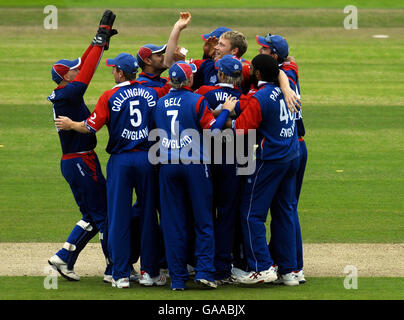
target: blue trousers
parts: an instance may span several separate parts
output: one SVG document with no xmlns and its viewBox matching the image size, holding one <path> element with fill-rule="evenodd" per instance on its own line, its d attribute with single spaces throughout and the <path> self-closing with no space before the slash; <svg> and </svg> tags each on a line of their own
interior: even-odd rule
<svg viewBox="0 0 404 320">
<path fill-rule="evenodd" d="M 150 242 L 152 247 L 158 231 L 155 192 L 156 185 L 155 170 L 148 160 L 147 151 L 137 151 L 118 154 L 112 154 L 107 165 L 107 189 L 108 211 L 108 246 L 113 266 L 113 278 L 116 280 L 122 278 L 129 277 L 131 266 L 133 248 L 131 231 L 132 211 L 133 189 L 135 189 L 140 212 L 145 219 L 155 219 L 156 223 L 156 230 L 152 230 L 145 240 Z M 154 274 L 159 272 L 152 269 L 158 269 L 158 261 L 153 261 L 154 254 L 148 261 L 148 254 L 141 252 L 144 258 L 143 262 L 149 273 Z"/>
<path fill-rule="evenodd" d="M 296 201 L 294 205 L 296 212 L 294 221 L 296 230 L 296 248 L 297 266 L 297 270 L 303 270 L 303 252 L 302 237 L 300 223 L 298 213 L 298 202 L 302 185 L 305 170 L 307 161 L 307 149 L 305 141 L 301 140 L 299 143 L 300 148 L 299 165 L 298 170 L 296 176 Z M 276 264 L 277 260 L 276 251 L 272 247 L 272 236 L 268 246 L 271 254 Z M 271 205 L 271 213 L 278 214 L 279 210 L 279 206 L 277 202 L 273 202 Z M 272 233 L 272 223 L 271 225 L 271 235 Z"/>
<path fill-rule="evenodd" d="M 239 218 L 239 213 L 241 177 L 237 175 L 237 164 L 214 164 L 210 166 L 211 170 L 213 186 L 213 212 L 215 232 L 215 279 L 220 280 L 231 276 L 232 260 L 233 262 L 232 253 L 234 240 L 235 224 L 236 217 Z"/>
<path fill-rule="evenodd" d="M 89 241 L 100 231 L 100 238 L 103 251 L 106 258 L 108 261 L 107 240 L 107 211 L 106 188 L 106 181 L 103 175 L 97 154 L 93 151 L 88 153 L 61 160 L 61 171 L 65 179 L 68 183 L 82 215 L 81 220 L 89 224 L 87 228 L 83 229 L 83 224 L 79 224 L 74 227 L 66 241 L 71 244 L 76 248 L 71 250 L 62 249 L 56 254 L 68 264 L 68 269 L 73 269 L 79 254 Z"/>
<path fill-rule="evenodd" d="M 271 213 L 272 217 L 271 221 L 272 227 L 272 247 L 277 256 L 278 260 L 279 272 L 283 274 L 296 270 L 296 243 L 295 216 L 297 213 L 295 209 L 296 187 L 296 173 L 298 169 L 299 159 L 295 158 L 294 160 L 282 163 L 278 163 L 267 161 L 257 159 L 256 170 L 252 175 L 247 178 L 242 197 L 241 210 L 241 221 L 245 245 L 245 252 L 248 264 L 250 270 L 259 271 L 267 270 L 274 262 L 268 249 L 268 243 L 266 237 L 266 229 L 265 224 L 271 203 L 276 202 L 279 207 L 279 212 Z"/>
<path fill-rule="evenodd" d="M 215 249 L 212 213 L 212 186 L 208 166 L 201 164 L 161 164 L 159 177 L 160 185 L 161 219 L 166 255 L 170 276 L 172 280 L 171 287 L 185 287 L 185 283 L 188 279 L 187 264 L 189 260 L 189 250 L 188 246 L 192 239 L 190 228 L 194 227 L 195 233 L 195 279 L 201 279 L 214 280 L 214 247 Z"/>
<path fill-rule="evenodd" d="M 131 264 L 136 263 L 140 257 L 140 269 L 145 271 L 150 274 L 151 277 L 156 277 L 159 273 L 159 269 L 160 268 L 167 269 L 167 263 L 165 257 L 165 253 L 162 232 L 162 230 L 159 222 L 155 215 L 151 216 L 144 216 L 139 205 L 139 201 L 136 201 L 132 208 L 132 222 L 131 224 L 134 231 L 138 235 L 134 235 L 133 242 L 134 247 L 139 249 L 132 252 Z M 154 191 L 156 201 L 156 205 L 158 213 L 161 213 L 159 191 L 158 186 Z M 151 260 L 154 261 L 159 258 L 159 268 L 151 266 L 146 262 Z M 159 167 L 154 165 L 156 180 L 156 187 L 158 185 L 158 173 Z M 157 240 L 150 241 L 149 236 L 157 237 Z M 158 226 L 158 231 L 155 235 L 156 223 Z M 158 255 L 158 258 L 152 257 L 154 255 Z"/>
</svg>

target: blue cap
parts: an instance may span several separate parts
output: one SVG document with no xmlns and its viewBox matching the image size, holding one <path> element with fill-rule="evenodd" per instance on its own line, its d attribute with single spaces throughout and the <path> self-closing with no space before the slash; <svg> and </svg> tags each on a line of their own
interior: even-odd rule
<svg viewBox="0 0 404 320">
<path fill-rule="evenodd" d="M 112 67 L 116 67 L 124 71 L 125 73 L 134 74 L 136 73 L 139 66 L 137 61 L 135 57 L 133 55 L 126 53 L 120 53 L 116 58 L 112 59 L 106 59 L 106 65 Z"/>
<path fill-rule="evenodd" d="M 70 60 L 62 59 L 53 64 L 51 71 L 52 76 L 52 80 L 56 82 L 58 84 L 63 80 L 63 76 L 69 71 L 73 69 L 75 69 L 79 67 L 81 63 L 81 58 L 78 58 L 74 60 Z"/>
<path fill-rule="evenodd" d="M 205 42 L 206 41 L 207 41 L 209 37 L 216 36 L 214 37 L 219 38 L 223 33 L 229 31 L 233 31 L 229 28 L 225 27 L 220 27 L 216 29 L 215 30 L 208 34 L 202 34 L 201 36 Z"/>
<path fill-rule="evenodd" d="M 169 75 L 171 82 L 176 83 L 180 83 L 185 81 L 189 79 L 192 73 L 195 73 L 197 70 L 196 64 L 190 63 L 189 64 L 184 61 L 178 61 L 172 65 L 169 70 Z"/>
<path fill-rule="evenodd" d="M 242 71 L 242 64 L 240 60 L 236 57 L 232 55 L 225 55 L 220 59 L 215 62 L 215 67 L 222 72 L 227 75 L 233 77 L 237 77 L 241 75 Z"/>
<path fill-rule="evenodd" d="M 287 42 L 286 39 L 279 35 L 275 35 L 267 34 L 265 37 L 256 35 L 256 39 L 257 43 L 264 47 L 272 48 L 271 49 L 272 51 L 280 57 L 282 58 L 286 58 L 288 56 L 289 52 L 289 47 Z"/>
</svg>

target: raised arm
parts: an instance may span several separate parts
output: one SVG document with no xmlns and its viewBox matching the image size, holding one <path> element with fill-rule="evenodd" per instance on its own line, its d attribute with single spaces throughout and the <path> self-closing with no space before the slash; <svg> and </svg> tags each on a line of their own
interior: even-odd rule
<svg viewBox="0 0 404 320">
<path fill-rule="evenodd" d="M 180 17 L 176 23 L 174 25 L 171 33 L 168 40 L 166 50 L 164 57 L 164 63 L 168 69 L 169 67 L 170 69 L 171 65 L 175 62 L 174 54 L 176 49 L 178 45 L 178 42 L 181 31 L 186 28 L 189 24 L 191 20 L 191 16 L 190 12 L 180 12 Z"/>
</svg>

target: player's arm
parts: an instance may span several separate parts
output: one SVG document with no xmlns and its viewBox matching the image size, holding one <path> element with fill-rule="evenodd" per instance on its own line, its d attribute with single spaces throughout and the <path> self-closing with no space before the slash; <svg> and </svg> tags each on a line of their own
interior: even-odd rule
<svg viewBox="0 0 404 320">
<path fill-rule="evenodd" d="M 91 131 L 86 127 L 85 122 L 86 121 L 77 122 L 72 120 L 68 117 L 62 116 L 57 116 L 59 117 L 55 119 L 55 123 L 56 127 L 60 130 L 64 130 L 68 131 L 69 130 L 73 130 L 82 133 L 90 133 Z"/>
<path fill-rule="evenodd" d="M 280 70 L 278 78 L 278 81 L 281 89 L 284 96 L 284 99 L 288 107 L 291 112 L 298 112 L 298 111 L 301 107 L 301 102 L 295 91 L 291 89 L 289 84 L 289 80 L 287 76 L 283 70 Z"/>
<path fill-rule="evenodd" d="M 200 120 L 200 125 L 202 129 L 208 129 L 212 130 L 217 129 L 222 129 L 229 115 L 229 113 L 233 111 L 238 100 L 234 97 L 228 97 L 222 106 L 220 113 L 216 119 L 215 118 L 212 112 L 209 108 L 207 101 L 204 99 L 202 100 L 207 102 L 200 106 L 202 113 Z"/>
<path fill-rule="evenodd" d="M 85 121 L 80 122 L 72 121 L 69 117 L 59 116 L 55 121 L 56 127 L 60 130 L 74 130 L 78 132 L 85 133 L 95 133 L 102 128 L 102 126 L 108 122 L 109 118 L 109 113 L 108 102 L 109 98 L 112 93 L 111 91 L 106 91 L 99 99 L 92 113 Z"/>
<path fill-rule="evenodd" d="M 168 40 L 166 50 L 164 57 L 164 63 L 168 69 L 175 62 L 175 58 L 174 54 L 176 49 L 178 45 L 178 42 L 181 31 L 186 28 L 189 24 L 191 20 L 191 16 L 190 12 L 180 12 L 180 17 L 176 23 L 174 25 Z"/>
<path fill-rule="evenodd" d="M 246 134 L 249 129 L 257 129 L 259 126 L 262 120 L 261 107 L 258 101 L 255 97 L 250 97 L 248 105 L 236 120 L 226 121 L 225 128 L 231 128 L 236 129 L 237 134 Z"/>
</svg>

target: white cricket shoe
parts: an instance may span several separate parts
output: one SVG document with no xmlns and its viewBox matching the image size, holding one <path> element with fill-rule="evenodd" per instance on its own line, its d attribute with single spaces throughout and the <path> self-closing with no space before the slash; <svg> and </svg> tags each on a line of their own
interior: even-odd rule
<svg viewBox="0 0 404 320">
<path fill-rule="evenodd" d="M 306 281 L 303 270 L 301 270 L 296 272 L 295 271 L 297 278 L 297 279 L 299 282 L 299 284 L 304 284 Z"/>
<path fill-rule="evenodd" d="M 235 277 L 231 276 L 230 277 L 218 280 L 215 280 L 217 285 L 221 285 L 234 284 L 235 282 Z"/>
<path fill-rule="evenodd" d="M 141 271 L 141 275 L 139 280 L 139 284 L 146 286 L 154 286 L 152 285 L 160 286 L 164 286 L 166 283 L 166 278 L 164 274 L 160 273 L 161 274 L 157 276 L 152 278 L 146 271 Z"/>
<path fill-rule="evenodd" d="M 74 270 L 69 270 L 67 267 L 67 263 L 62 260 L 59 256 L 55 255 L 48 260 L 48 262 L 51 266 L 55 267 L 58 272 L 66 279 L 70 281 L 79 281 L 80 277 L 76 274 L 75 274 Z"/>
<path fill-rule="evenodd" d="M 115 287 L 120 289 L 125 288 L 129 288 L 130 286 L 129 277 L 125 277 L 127 278 L 121 278 L 117 280 L 112 279 L 112 287 Z"/>
<path fill-rule="evenodd" d="M 249 273 L 241 269 L 234 267 L 232 267 L 231 272 L 233 277 L 237 278 L 238 277 L 246 276 Z"/>
<path fill-rule="evenodd" d="M 197 279 L 196 278 L 195 283 L 200 284 L 204 286 L 209 288 L 216 289 L 217 287 L 217 285 L 215 281 L 211 281 L 206 279 Z"/>
<path fill-rule="evenodd" d="M 297 274 L 294 272 L 289 272 L 291 273 L 284 274 L 282 275 L 278 274 L 278 278 L 272 283 L 277 284 L 282 284 L 288 286 L 295 286 L 299 285 L 299 280 L 298 282 Z"/>
<path fill-rule="evenodd" d="M 164 274 L 166 278 L 167 278 L 171 277 L 169 275 L 169 269 L 167 268 L 160 268 L 160 274 Z"/>
<path fill-rule="evenodd" d="M 246 284 L 255 284 L 264 282 L 265 283 L 269 283 L 274 281 L 278 278 L 277 275 L 277 270 L 276 266 L 271 266 L 269 269 L 257 272 L 252 271 L 243 276 L 237 277 L 236 278 L 236 282 Z"/>
<path fill-rule="evenodd" d="M 141 277 L 141 275 L 137 273 L 133 268 L 130 272 L 129 281 L 131 282 L 135 282 L 139 281 L 139 280 Z"/>
<path fill-rule="evenodd" d="M 110 275 L 104 274 L 103 281 L 105 283 L 111 283 L 112 285 L 113 279 L 112 275 Z"/>
</svg>

